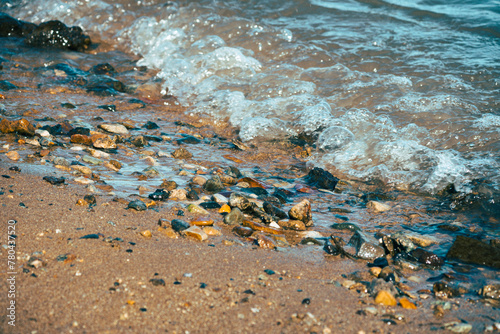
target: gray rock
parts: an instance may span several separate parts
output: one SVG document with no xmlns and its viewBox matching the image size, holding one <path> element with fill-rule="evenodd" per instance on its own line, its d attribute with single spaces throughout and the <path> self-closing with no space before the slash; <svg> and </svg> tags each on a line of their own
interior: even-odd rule
<svg viewBox="0 0 500 334">
<path fill-rule="evenodd" d="M 189 159 L 193 156 L 192 155 L 187 149 L 183 148 L 179 148 L 173 152 L 172 155 L 175 159 Z"/>
<path fill-rule="evenodd" d="M 233 208 L 224 218 L 224 223 L 229 225 L 233 225 L 240 224 L 242 223 L 244 219 L 244 215 L 243 214 L 239 208 Z"/>
<path fill-rule="evenodd" d="M 384 249 L 378 245 L 378 241 L 374 238 L 365 233 L 360 231 L 356 231 L 351 238 L 347 246 L 351 246 L 355 248 L 355 254 L 351 254 L 347 247 L 344 250 L 354 256 L 362 259 L 371 260 L 385 255 Z"/>
<path fill-rule="evenodd" d="M 139 200 L 135 200 L 130 202 L 129 203 L 127 208 L 129 209 L 133 209 L 137 211 L 143 211 L 147 210 L 147 207 L 145 203 Z"/>
<path fill-rule="evenodd" d="M 182 220 L 178 219 L 173 219 L 171 222 L 171 226 L 174 231 L 179 232 L 188 229 L 191 225 L 188 223 Z"/>
<path fill-rule="evenodd" d="M 204 189 L 209 192 L 214 193 L 218 192 L 224 189 L 224 185 L 223 185 L 221 180 L 219 176 L 217 174 L 205 182 Z"/>
<path fill-rule="evenodd" d="M 229 205 L 234 208 L 235 207 L 241 210 L 242 212 L 247 210 L 251 207 L 251 203 L 246 196 L 240 193 L 234 192 L 230 195 L 229 201 Z"/>
<path fill-rule="evenodd" d="M 384 290 L 391 293 L 394 297 L 395 296 L 399 293 L 398 292 L 396 288 L 392 282 L 388 282 L 383 279 L 379 278 L 373 279 L 370 284 L 369 289 L 370 294 L 374 297 L 381 291 Z"/>
</svg>

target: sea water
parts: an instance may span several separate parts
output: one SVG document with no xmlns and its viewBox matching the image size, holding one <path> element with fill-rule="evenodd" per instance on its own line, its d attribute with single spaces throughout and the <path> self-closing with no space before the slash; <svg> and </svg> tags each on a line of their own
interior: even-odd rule
<svg viewBox="0 0 500 334">
<path fill-rule="evenodd" d="M 35 23 L 55 19 L 70 25 L 79 25 L 92 37 L 139 58 L 138 64 L 158 71 L 152 81 L 159 84 L 159 94 L 172 94 L 188 108 L 186 113 L 214 119 L 225 119 L 238 128 L 241 140 L 250 143 L 288 140 L 314 149 L 308 164 L 326 168 L 338 175 L 371 182 L 382 182 L 387 188 L 434 195 L 452 185 L 456 191 L 467 194 L 476 193 L 494 215 L 499 212 L 497 204 L 500 191 L 500 7 L 499 0 L 469 1 L 447 0 L 275 0 L 222 1 L 96 0 L 27 0 L 1 2 L 2 10 L 17 18 Z"/>
</svg>

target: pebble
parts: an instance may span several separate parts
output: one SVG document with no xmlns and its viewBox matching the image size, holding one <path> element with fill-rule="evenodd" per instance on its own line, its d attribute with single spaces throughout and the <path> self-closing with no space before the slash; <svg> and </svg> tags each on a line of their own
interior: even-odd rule
<svg viewBox="0 0 500 334">
<path fill-rule="evenodd" d="M 229 202 L 229 199 L 225 196 L 221 194 L 215 194 L 211 197 L 213 197 L 213 201 L 214 201 L 222 205 L 223 205 Z"/>
<path fill-rule="evenodd" d="M 54 165 L 58 165 L 68 167 L 70 166 L 70 162 L 66 159 L 62 157 L 55 157 L 53 161 Z"/>
<path fill-rule="evenodd" d="M 213 220 L 205 219 L 198 219 L 190 222 L 190 225 L 201 226 L 211 226 L 215 223 L 214 222 Z"/>
<path fill-rule="evenodd" d="M 140 233 L 143 237 L 147 238 L 151 238 L 152 236 L 152 234 L 150 230 L 143 230 L 145 231 L 141 231 Z"/>
<path fill-rule="evenodd" d="M 370 209 L 375 212 L 383 212 L 388 211 L 392 208 L 388 205 L 380 202 L 374 201 L 369 201 L 366 205 L 367 208 Z"/>
<path fill-rule="evenodd" d="M 186 235 L 191 236 L 201 241 L 206 241 L 204 240 L 208 239 L 208 236 L 200 227 L 196 226 L 192 226 L 183 231 Z"/>
<path fill-rule="evenodd" d="M 196 204 L 192 203 L 187 206 L 187 210 L 191 213 L 199 214 L 204 215 L 209 215 L 210 213 L 208 211 Z"/>
<path fill-rule="evenodd" d="M 294 206 L 290 209 L 288 214 L 291 219 L 295 220 L 299 220 L 303 222 L 304 222 L 305 226 L 308 227 L 313 225 L 311 213 L 311 205 L 309 200 L 305 199 L 299 203 Z"/>
<path fill-rule="evenodd" d="M 202 186 L 204 186 L 207 181 L 207 179 L 205 177 L 197 175 L 198 176 L 194 176 L 191 181 L 193 183 Z"/>
<path fill-rule="evenodd" d="M 479 291 L 479 295 L 480 295 L 486 298 L 496 299 L 499 300 L 500 298 L 500 284 L 490 284 L 492 285 L 487 285 L 482 287 Z"/>
<path fill-rule="evenodd" d="M 371 267 L 369 270 L 370 274 L 375 277 L 379 277 L 379 275 L 382 270 L 380 267 Z"/>
<path fill-rule="evenodd" d="M 282 233 L 282 231 L 278 229 L 274 228 L 248 220 L 244 220 L 243 222 L 243 226 L 248 227 L 256 231 L 260 231 L 271 234 L 275 234 L 277 235 Z"/>
<path fill-rule="evenodd" d="M 279 222 L 278 220 L 278 225 L 284 229 L 289 230 L 301 231 L 305 231 L 306 229 L 305 223 L 299 220 L 280 220 Z"/>
<path fill-rule="evenodd" d="M 133 209 L 137 211 L 143 211 L 147 210 L 147 207 L 145 203 L 139 200 L 134 200 L 130 202 L 129 203 L 127 209 Z"/>
<path fill-rule="evenodd" d="M 397 304 L 397 300 L 393 297 L 391 293 L 385 290 L 382 290 L 378 292 L 375 298 L 375 303 L 384 305 L 389 306 L 396 306 Z"/>
<path fill-rule="evenodd" d="M 206 191 L 211 193 L 215 193 L 220 191 L 224 189 L 224 186 L 219 176 L 217 175 L 216 175 L 207 180 L 207 181 L 203 186 Z"/>
<path fill-rule="evenodd" d="M 219 229 L 212 226 L 207 226 L 203 228 L 203 231 L 209 236 L 218 236 L 222 235 L 222 233 Z"/>
<path fill-rule="evenodd" d="M 182 220 L 178 219 L 173 219 L 171 222 L 171 226 L 174 231 L 179 232 L 180 232 L 189 228 L 190 228 L 191 225 L 188 223 Z"/>
<path fill-rule="evenodd" d="M 103 129 L 108 132 L 118 134 L 126 134 L 129 132 L 125 126 L 120 124 L 103 124 L 99 125 L 99 128 Z"/>
<path fill-rule="evenodd" d="M 88 150 L 91 155 L 92 156 L 99 159 L 109 159 L 111 155 L 103 151 L 99 150 L 97 150 L 89 148 Z"/>
<path fill-rule="evenodd" d="M 97 148 L 106 149 L 114 149 L 117 147 L 115 142 L 110 138 L 106 136 L 107 137 L 102 138 L 102 137 L 96 139 L 95 142 L 93 139 L 93 147 Z"/>
<path fill-rule="evenodd" d="M 444 328 L 451 331 L 455 333 L 467 333 L 471 331 L 472 330 L 472 326 L 471 324 L 455 322 L 452 322 L 444 324 Z"/>
<path fill-rule="evenodd" d="M 243 237 L 248 237 L 252 235 L 254 231 L 254 230 L 248 227 L 240 226 L 235 226 L 233 229 L 234 232 L 239 235 Z"/>
<path fill-rule="evenodd" d="M 85 162 L 90 163 L 95 165 L 99 165 L 103 163 L 104 161 L 100 159 L 87 155 L 86 155 L 81 159 Z"/>
<path fill-rule="evenodd" d="M 154 166 L 151 166 L 144 169 L 143 172 L 146 176 L 152 178 L 157 176 L 161 174 L 160 173 Z"/>
<path fill-rule="evenodd" d="M 153 286 L 165 286 L 166 284 L 164 280 L 162 279 L 156 278 L 152 278 L 154 279 L 150 279 L 149 282 L 151 282 Z"/>
<path fill-rule="evenodd" d="M 309 172 L 305 179 L 308 184 L 316 187 L 333 191 L 339 181 L 339 179 L 335 177 L 329 172 L 320 168 L 316 167 L 309 171 Z"/>
<path fill-rule="evenodd" d="M 187 199 L 187 191 L 184 189 L 175 189 L 171 191 L 170 192 L 170 199 L 174 199 L 176 200 L 183 201 Z"/>
<path fill-rule="evenodd" d="M 171 194 L 163 189 L 156 189 L 153 193 L 148 195 L 148 199 L 149 198 L 156 201 L 166 201 L 169 197 L 170 195 Z"/>
<path fill-rule="evenodd" d="M 13 161 L 17 161 L 21 158 L 18 152 L 16 151 L 10 151 L 5 154 L 9 159 Z"/>
<path fill-rule="evenodd" d="M 225 205 L 222 205 L 220 209 L 219 208 L 218 213 L 230 213 L 231 211 L 231 209 L 229 205 L 227 204 L 223 204 Z"/>
<path fill-rule="evenodd" d="M 53 185 L 57 185 L 64 184 L 65 180 L 65 178 L 63 177 L 57 178 L 59 177 L 49 176 L 44 176 L 43 179 L 44 180 L 52 184 Z"/>
<path fill-rule="evenodd" d="M 261 234 L 259 234 L 256 241 L 259 246 L 260 247 L 266 249 L 275 249 L 276 247 L 275 241 L 271 238 L 265 235 Z"/>
<path fill-rule="evenodd" d="M 78 177 L 73 180 L 76 182 L 82 184 L 93 184 L 94 182 L 93 180 L 83 177 Z"/>
<path fill-rule="evenodd" d="M 172 157 L 176 159 L 182 159 L 180 160 L 189 159 L 192 157 L 192 154 L 186 149 L 181 147 L 181 148 L 176 149 L 172 154 Z"/>
<path fill-rule="evenodd" d="M 173 228 L 169 227 L 166 228 L 160 227 L 158 229 L 159 233 L 160 232 L 168 237 L 173 239 L 177 239 L 178 238 L 178 234 L 175 232 Z"/>
<path fill-rule="evenodd" d="M 165 189 L 169 191 L 173 190 L 179 187 L 175 181 L 166 180 L 164 179 L 159 187 Z"/>
<path fill-rule="evenodd" d="M 406 309 L 417 309 L 417 307 L 410 301 L 406 298 L 404 297 L 400 299 L 399 302 L 402 307 Z"/>
</svg>

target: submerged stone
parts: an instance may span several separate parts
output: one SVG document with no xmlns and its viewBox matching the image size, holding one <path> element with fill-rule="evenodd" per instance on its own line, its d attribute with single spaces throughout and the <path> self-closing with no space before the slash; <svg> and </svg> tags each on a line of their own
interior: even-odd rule
<svg viewBox="0 0 500 334">
<path fill-rule="evenodd" d="M 354 256 L 360 258 L 368 260 L 372 260 L 381 257 L 385 255 L 384 249 L 378 245 L 378 241 L 374 238 L 361 231 L 356 231 L 351 238 L 348 244 L 356 249 L 355 254 L 350 253 Z M 345 249 L 349 254 L 349 250 L 345 248 Z"/>
<path fill-rule="evenodd" d="M 489 266 L 500 270 L 500 249 L 496 247 L 487 244 L 479 240 L 458 235 L 446 256 L 447 259 L 452 259 L 474 264 Z"/>
<path fill-rule="evenodd" d="M 408 254 L 410 258 L 411 259 L 415 260 L 420 263 L 435 267 L 439 267 L 443 265 L 444 263 L 444 259 L 433 253 L 420 248 L 418 248 L 408 253 Z"/>
<path fill-rule="evenodd" d="M 320 168 L 316 167 L 309 171 L 309 172 L 305 179 L 308 184 L 322 189 L 332 190 L 333 191 L 339 181 L 339 179 L 335 177 L 329 172 Z"/>
<path fill-rule="evenodd" d="M 88 48 L 91 43 L 91 41 L 89 37 L 85 35 L 80 27 L 68 27 L 60 21 L 55 20 L 42 23 L 34 29 L 25 39 L 25 43 L 32 46 L 57 48 L 78 51 L 82 51 Z"/>
<path fill-rule="evenodd" d="M 219 176 L 217 175 L 216 175 L 211 178 L 204 184 L 204 188 L 207 192 L 214 193 L 218 192 L 224 189 L 224 186 Z"/>
<path fill-rule="evenodd" d="M 181 147 L 181 148 L 176 149 L 172 154 L 172 158 L 173 157 L 176 159 L 189 159 L 193 156 L 192 155 L 187 149 Z"/>
</svg>

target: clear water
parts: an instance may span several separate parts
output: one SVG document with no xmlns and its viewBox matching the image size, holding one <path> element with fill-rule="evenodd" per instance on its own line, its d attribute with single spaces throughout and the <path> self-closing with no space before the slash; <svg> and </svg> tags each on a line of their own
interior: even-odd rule
<svg viewBox="0 0 500 334">
<path fill-rule="evenodd" d="M 241 140 L 250 143 L 278 140 L 293 140 L 313 147 L 310 164 L 327 168 L 340 175 L 383 183 L 390 188 L 434 194 L 453 183 L 459 192 L 475 192 L 476 179 L 483 180 L 481 189 L 488 188 L 487 201 L 495 201 L 500 191 L 500 1 L 380 0 L 183 1 L 82 0 L 78 1 L 46 0 L 2 1 L 3 10 L 20 19 L 36 22 L 58 19 L 69 25 L 79 25 L 94 38 L 140 58 L 139 64 L 159 71 L 153 81 L 160 82 L 158 94 L 170 93 L 178 97 L 182 104 L 189 107 L 187 112 L 217 119 L 228 119 L 232 125 L 239 127 Z"/>
</svg>

